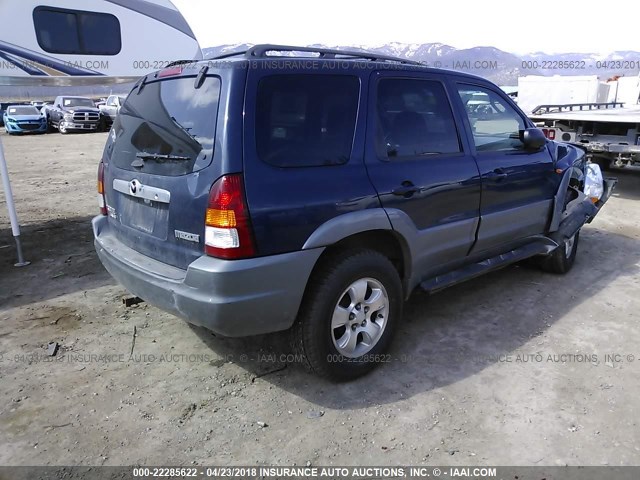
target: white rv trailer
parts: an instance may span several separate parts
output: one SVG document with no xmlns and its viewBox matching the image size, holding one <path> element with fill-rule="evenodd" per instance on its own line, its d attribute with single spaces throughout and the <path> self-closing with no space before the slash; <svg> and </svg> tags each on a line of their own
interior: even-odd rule
<svg viewBox="0 0 640 480">
<path fill-rule="evenodd" d="M 587 78 L 564 77 L 555 78 L 552 83 L 541 80 L 519 84 L 525 87 L 524 96 L 529 99 L 525 108 L 532 120 L 542 127 L 548 138 L 579 145 L 586 149 L 590 158 L 605 169 L 611 166 L 623 167 L 633 165 L 640 165 L 640 76 L 636 78 L 624 77 L 603 82 L 581 81 Z M 554 89 L 549 88 L 553 82 L 561 82 L 564 78 L 564 84 Z M 559 97 L 550 95 L 551 90 L 571 97 Z M 537 105 L 532 107 L 531 99 L 536 99 Z M 522 89 L 519 93 L 519 105 L 522 93 Z M 537 90 L 532 86 L 537 85 L 541 88 Z"/>
<path fill-rule="evenodd" d="M 132 82 L 151 71 L 161 69 L 174 60 L 202 60 L 202 51 L 189 25 L 170 0 L 0 0 L 0 86 L 85 86 Z M 26 265 L 21 248 L 19 222 L 16 213 L 2 145 L 0 139 L 0 175 L 17 250 L 18 266 Z"/>
<path fill-rule="evenodd" d="M 170 0 L 2 0 L 0 4 L 0 17 L 2 21 L 0 32 L 0 85 L 72 86 L 130 82 L 151 71 L 161 69 L 174 60 L 202 60 L 201 49 L 189 25 Z"/>
</svg>

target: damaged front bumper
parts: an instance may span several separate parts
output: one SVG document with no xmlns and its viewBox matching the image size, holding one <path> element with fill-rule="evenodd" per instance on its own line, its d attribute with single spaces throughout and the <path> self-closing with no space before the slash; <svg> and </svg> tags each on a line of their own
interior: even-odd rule
<svg viewBox="0 0 640 480">
<path fill-rule="evenodd" d="M 602 207 L 609 199 L 618 180 L 615 178 L 603 178 L 603 193 L 599 200 L 595 203 L 586 195 L 582 192 L 576 190 L 578 197 L 567 204 L 566 209 L 563 213 L 558 229 L 548 236 L 560 246 L 566 239 L 573 237 L 586 223 L 591 223 Z"/>
<path fill-rule="evenodd" d="M 604 191 L 602 197 L 595 204 L 596 210 L 594 214 L 588 219 L 586 223 L 590 223 L 595 217 L 602 207 L 608 200 L 612 194 L 616 184 L 618 183 L 618 179 L 613 177 L 603 178 L 603 183 Z"/>
</svg>

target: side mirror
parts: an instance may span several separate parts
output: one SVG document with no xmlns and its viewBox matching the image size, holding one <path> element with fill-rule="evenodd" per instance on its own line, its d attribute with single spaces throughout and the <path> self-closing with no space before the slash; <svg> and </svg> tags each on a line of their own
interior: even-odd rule
<svg viewBox="0 0 640 480">
<path fill-rule="evenodd" d="M 547 139 L 541 129 L 535 128 L 526 128 L 522 133 L 522 141 L 526 150 L 538 150 L 543 147 L 547 143 Z"/>
</svg>

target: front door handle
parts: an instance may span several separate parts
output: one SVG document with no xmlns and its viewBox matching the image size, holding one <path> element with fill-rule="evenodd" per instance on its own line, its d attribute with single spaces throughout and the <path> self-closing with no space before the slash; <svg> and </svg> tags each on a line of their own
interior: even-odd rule
<svg viewBox="0 0 640 480">
<path fill-rule="evenodd" d="M 414 194 L 420 191 L 420 188 L 415 186 L 412 182 L 408 181 L 402 182 L 402 186 L 392 190 L 392 194 L 399 196 L 404 196 L 402 197 L 409 198 Z"/>
</svg>

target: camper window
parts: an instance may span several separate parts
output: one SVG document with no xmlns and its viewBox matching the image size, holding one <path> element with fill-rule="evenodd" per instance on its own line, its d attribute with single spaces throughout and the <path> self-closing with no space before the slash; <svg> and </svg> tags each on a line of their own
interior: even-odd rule
<svg viewBox="0 0 640 480">
<path fill-rule="evenodd" d="M 121 32 L 119 20 L 113 15 L 109 14 L 56 8 L 40 6 L 35 9 L 33 13 L 34 24 L 38 43 L 43 50 L 49 53 L 60 54 L 105 55 L 117 55 L 121 49 Z"/>
</svg>

